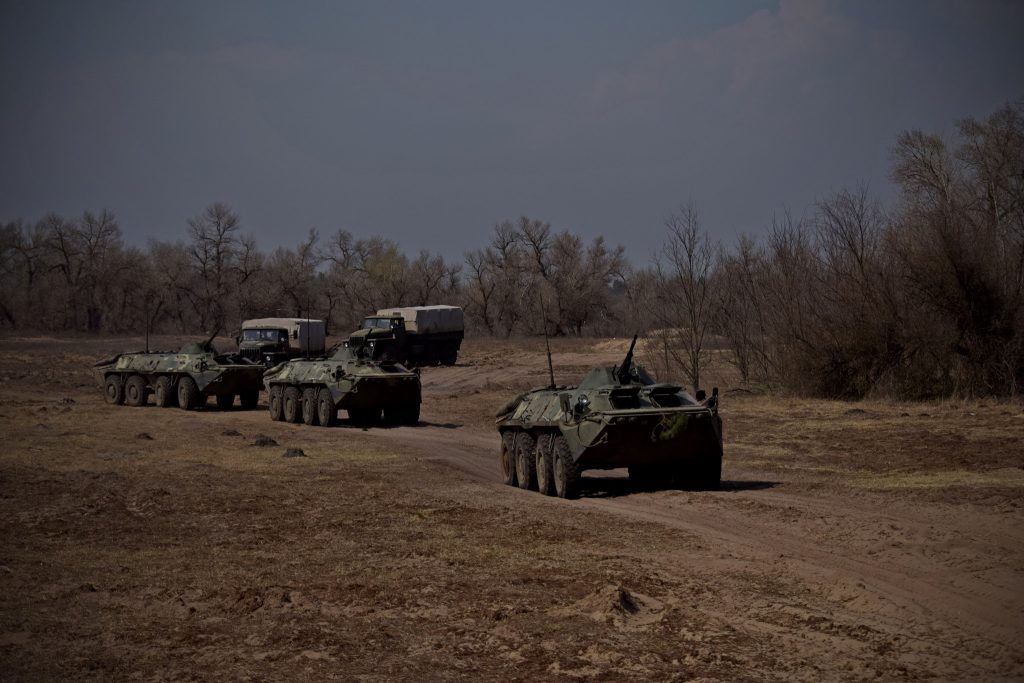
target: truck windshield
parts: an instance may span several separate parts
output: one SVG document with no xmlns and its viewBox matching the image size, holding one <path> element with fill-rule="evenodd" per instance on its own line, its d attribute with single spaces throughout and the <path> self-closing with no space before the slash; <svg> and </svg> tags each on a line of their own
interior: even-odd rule
<svg viewBox="0 0 1024 683">
<path fill-rule="evenodd" d="M 391 325 L 391 322 L 389 318 L 366 318 L 363 322 L 362 329 L 390 329 Z"/>
<path fill-rule="evenodd" d="M 249 329 L 242 332 L 243 341 L 268 342 L 287 342 L 288 338 L 287 331 L 282 329 Z"/>
</svg>

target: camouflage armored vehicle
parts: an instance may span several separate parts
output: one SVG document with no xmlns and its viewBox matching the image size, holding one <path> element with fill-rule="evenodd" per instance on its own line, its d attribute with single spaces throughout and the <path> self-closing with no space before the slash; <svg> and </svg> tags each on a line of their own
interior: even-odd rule
<svg viewBox="0 0 1024 683">
<path fill-rule="evenodd" d="M 208 397 L 213 394 L 220 409 L 230 408 L 237 394 L 244 409 L 251 409 L 257 406 L 265 368 L 235 354 L 219 354 L 213 346 L 211 337 L 204 342 L 184 344 L 177 352 L 137 352 L 123 353 L 94 365 L 94 370 L 108 403 L 120 405 L 145 406 L 150 394 L 154 395 L 156 405 L 162 407 L 177 406 L 189 410 L 205 405 Z"/>
<path fill-rule="evenodd" d="M 383 418 L 387 424 L 411 425 L 418 424 L 421 398 L 420 376 L 394 361 L 374 360 L 342 345 L 335 348 L 329 357 L 307 360 L 297 359 L 282 363 L 266 371 L 264 380 L 269 396 L 270 415 L 274 421 L 301 422 L 309 425 L 334 426 L 339 409 L 346 409 L 351 422 L 365 425 L 377 423 Z"/>
<path fill-rule="evenodd" d="M 578 386 L 554 386 L 553 377 L 550 387 L 535 389 L 514 398 L 498 412 L 496 423 L 501 436 L 500 462 L 504 483 L 570 499 L 578 496 L 580 476 L 584 470 L 628 467 L 630 479 L 645 487 L 657 485 L 716 490 L 720 486 L 722 454 L 722 423 L 718 413 L 718 388 L 708 400 L 701 390 L 695 399 L 676 384 L 656 383 L 643 369 L 632 365 L 635 336 L 622 365 L 592 368 Z"/>
</svg>

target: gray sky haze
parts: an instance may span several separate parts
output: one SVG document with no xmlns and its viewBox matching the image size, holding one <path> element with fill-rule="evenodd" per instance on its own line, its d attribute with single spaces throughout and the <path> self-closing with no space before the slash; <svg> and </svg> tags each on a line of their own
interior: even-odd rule
<svg viewBox="0 0 1024 683">
<path fill-rule="evenodd" d="M 889 151 L 898 132 L 910 128 L 949 133 L 961 116 L 984 117 L 1002 103 L 1024 96 L 1024 3 L 995 1 L 571 2 L 25 2 L 6 0 L 0 6 L 0 151 L 0 220 L 36 220 L 49 210 L 71 216 L 88 209 L 111 208 L 131 243 L 185 238 L 186 221 L 215 200 L 230 204 L 263 248 L 296 244 L 312 226 L 327 235 L 342 227 L 359 236 L 382 235 L 396 240 L 409 254 L 425 248 L 454 258 L 485 243 L 495 222 L 524 215 L 626 246 L 631 261 L 644 263 L 663 240 L 663 219 L 682 202 L 695 201 L 712 236 L 729 241 L 741 232 L 761 233 L 784 206 L 801 215 L 832 191 L 865 184 L 882 199 L 890 198 Z"/>
</svg>

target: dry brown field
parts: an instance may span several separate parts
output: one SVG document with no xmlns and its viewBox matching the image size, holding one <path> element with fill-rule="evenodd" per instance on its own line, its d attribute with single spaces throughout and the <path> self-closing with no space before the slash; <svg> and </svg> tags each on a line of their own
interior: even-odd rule
<svg viewBox="0 0 1024 683">
<path fill-rule="evenodd" d="M 732 681 L 1022 680 L 1024 670 L 1024 410 L 1019 402 L 846 403 L 757 396 L 733 391 L 722 374 L 726 453 L 721 492 L 634 491 L 623 472 L 588 473 L 580 501 L 563 501 L 500 485 L 492 415 L 513 393 L 547 382 L 541 342 L 468 340 L 457 367 L 425 369 L 422 422 L 418 427 L 328 429 L 271 422 L 266 409 L 225 411 L 117 407 L 104 404 L 90 364 L 114 352 L 142 348 L 142 339 L 0 339 L 0 583 L 0 680 L 262 680 L 425 681 L 465 680 Z M 554 363 L 558 381 L 574 382 L 589 365 L 618 363 L 626 342 L 555 340 Z M 182 340 L 159 337 L 153 346 L 172 348 Z M 305 457 L 282 457 L 287 448 L 301 448 Z"/>
</svg>

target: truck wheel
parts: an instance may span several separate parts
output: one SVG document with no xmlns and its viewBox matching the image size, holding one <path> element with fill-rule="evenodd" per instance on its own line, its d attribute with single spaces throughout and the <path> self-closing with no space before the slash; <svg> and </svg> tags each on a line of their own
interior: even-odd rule
<svg viewBox="0 0 1024 683">
<path fill-rule="evenodd" d="M 318 418 L 317 393 L 316 388 L 307 388 L 303 390 L 301 404 L 302 420 L 304 424 L 312 426 L 317 425 L 319 421 Z"/>
<path fill-rule="evenodd" d="M 330 391 L 326 387 L 322 387 L 318 393 L 317 398 L 317 410 L 320 425 L 324 427 L 333 427 L 337 421 L 337 409 Z"/>
<path fill-rule="evenodd" d="M 506 430 L 501 434 L 500 464 L 503 483 L 514 487 L 517 483 L 514 450 L 515 432 L 511 430 Z"/>
<path fill-rule="evenodd" d="M 218 408 L 222 410 L 227 410 L 231 408 L 234 402 L 234 394 L 216 394 L 216 403 Z"/>
<path fill-rule="evenodd" d="M 289 423 L 298 423 L 300 419 L 301 401 L 299 391 L 296 387 L 290 386 L 284 389 L 282 399 L 284 420 Z"/>
<path fill-rule="evenodd" d="M 243 392 L 239 396 L 241 407 L 246 410 L 251 410 L 258 407 L 259 397 L 259 390 Z"/>
<path fill-rule="evenodd" d="M 554 494 L 553 475 L 552 454 L 554 435 L 550 434 L 544 434 L 539 437 L 536 450 L 535 449 L 536 456 L 535 467 L 538 491 L 544 495 L 550 496 Z"/>
<path fill-rule="evenodd" d="M 283 418 L 283 410 L 282 389 L 279 385 L 274 385 L 269 390 L 269 396 L 268 401 L 270 416 L 273 421 L 281 421 Z"/>
<path fill-rule="evenodd" d="M 176 397 L 172 385 L 170 377 L 162 376 L 156 380 L 155 387 L 155 402 L 158 407 L 170 407 L 176 403 Z"/>
<path fill-rule="evenodd" d="M 179 380 L 177 393 L 179 406 L 185 410 L 193 410 L 201 404 L 205 404 L 205 396 L 202 396 L 203 401 L 200 401 L 200 393 L 195 383 L 191 378 L 186 376 Z"/>
<path fill-rule="evenodd" d="M 147 401 L 147 393 L 146 395 L 147 384 L 146 380 L 140 375 L 131 375 L 125 383 L 124 392 L 125 403 L 130 406 L 138 407 L 146 405 Z"/>
<path fill-rule="evenodd" d="M 537 443 L 531 434 L 521 433 L 517 441 L 515 453 L 516 457 L 516 477 L 520 488 L 524 490 L 537 490 L 535 467 L 536 449 Z"/>
<path fill-rule="evenodd" d="M 123 384 L 119 375 L 109 375 L 106 379 L 104 385 L 104 393 L 106 402 L 110 404 L 117 405 L 123 404 L 125 400 Z"/>
<path fill-rule="evenodd" d="M 448 366 L 452 366 L 456 364 L 458 350 L 453 348 L 444 348 L 441 353 L 441 364 Z"/>
<path fill-rule="evenodd" d="M 557 496 L 564 499 L 573 499 L 579 496 L 580 473 L 577 463 L 573 459 L 566 439 L 562 435 L 555 436 L 553 470 L 555 491 Z"/>
</svg>

